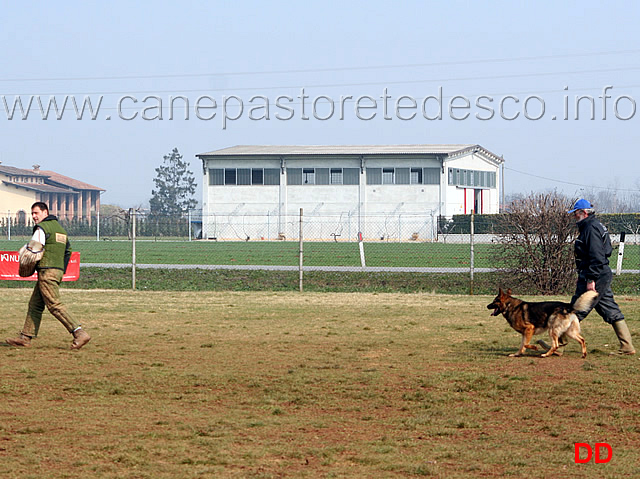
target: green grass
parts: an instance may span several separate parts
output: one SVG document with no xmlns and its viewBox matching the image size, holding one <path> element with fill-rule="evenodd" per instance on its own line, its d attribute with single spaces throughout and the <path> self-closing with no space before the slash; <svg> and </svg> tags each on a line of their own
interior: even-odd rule
<svg viewBox="0 0 640 479">
<path fill-rule="evenodd" d="M 213 241 L 173 242 L 147 240 L 136 242 L 136 261 L 141 264 L 264 265 L 297 266 L 299 261 L 299 244 L 295 242 L 217 242 Z M 470 263 L 470 246 L 463 244 L 437 243 L 390 243 L 365 243 L 366 265 L 374 267 L 416 267 L 467 268 Z M 358 243 L 336 242 L 305 242 L 304 247 L 304 265 L 309 266 L 361 266 Z M 72 241 L 73 249 L 81 253 L 81 262 L 86 263 L 130 263 L 132 256 L 132 243 L 127 241 Z M 496 246 L 489 244 L 476 244 L 474 250 L 474 265 L 478 268 L 499 267 L 491 258 L 491 252 Z M 640 245 L 626 245 L 623 269 L 640 269 Z M 17 251 L 24 243 L 24 239 L 10 241 L 0 240 L 0 250 Z M 614 251 L 612 264 L 614 268 L 617 251 Z"/>
<path fill-rule="evenodd" d="M 136 275 L 136 286 L 138 290 L 149 291 L 299 291 L 299 274 L 295 271 L 284 271 L 202 270 L 138 269 Z M 469 275 L 461 273 L 379 273 L 310 271 L 303 274 L 303 289 L 308 292 L 395 292 L 412 293 L 421 292 L 468 295 L 471 291 Z M 130 269 L 86 268 L 81 269 L 80 279 L 75 282 L 65 282 L 62 287 L 66 289 L 132 289 L 132 275 Z M 516 294 L 537 294 L 536 290 L 508 282 L 501 277 L 500 273 L 475 273 L 472 294 L 496 294 L 498 286 L 512 288 Z M 614 276 L 612 287 L 616 294 L 640 295 L 640 284 L 636 275 Z M 33 283 L 29 281 L 1 281 L 0 288 L 33 288 Z M 574 291 L 567 291 L 567 301 Z"/>
<path fill-rule="evenodd" d="M 490 317 L 486 308 L 490 296 L 467 297 L 424 294 L 176 292 L 64 291 L 63 298 L 94 338 L 81 352 L 68 351 L 71 336 L 46 312 L 40 336 L 30 350 L 0 346 L 0 472 L 3 477 L 189 478 L 194 477 L 308 478 L 329 477 L 559 477 L 639 477 L 640 461 L 637 399 L 640 376 L 637 357 L 611 357 L 607 353 L 615 347 L 614 331 L 594 314 L 582 323 L 590 355 L 582 361 L 577 344 L 570 344 L 562 358 L 541 359 L 535 351 L 522 358 L 506 357 L 518 347 L 520 338 L 501 317 Z M 0 289 L 3 312 L 0 337 L 14 335 L 22 323 L 29 291 Z M 611 463 L 574 465 L 575 442 L 608 442 L 614 450 Z M 640 318 L 639 297 L 617 297 L 627 318 Z M 638 344 L 640 323 L 632 319 L 628 323 Z"/>
<path fill-rule="evenodd" d="M 138 241 L 136 245 L 136 259 L 138 263 L 159 264 L 281 265 L 296 266 L 299 261 L 299 244 L 295 242 L 216 242 L 212 241 L 172 242 Z M 365 247 L 367 266 L 415 267 L 469 267 L 469 246 L 456 244 L 412 243 L 366 243 Z M 305 266 L 361 266 L 358 243 L 308 242 L 304 244 Z M 73 241 L 73 248 L 81 253 L 82 263 L 130 263 L 132 256 L 132 243 L 125 241 Z M 476 245 L 475 258 L 477 267 L 489 267 L 488 254 L 492 245 Z M 18 250 L 23 241 L 0 241 L 0 250 Z"/>
</svg>

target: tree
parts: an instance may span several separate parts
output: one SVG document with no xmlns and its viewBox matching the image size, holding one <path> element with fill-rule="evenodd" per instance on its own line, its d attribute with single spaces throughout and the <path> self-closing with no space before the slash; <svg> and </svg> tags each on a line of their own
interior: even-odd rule
<svg viewBox="0 0 640 479">
<path fill-rule="evenodd" d="M 495 260 L 501 267 L 506 282 L 510 285 L 519 285 L 523 288 L 532 288 L 542 294 L 556 294 L 569 292 L 575 283 L 575 263 L 572 244 L 578 233 L 573 217 L 567 213 L 573 201 L 553 191 L 552 193 L 536 193 L 513 201 L 505 214 L 500 215 L 499 244 Z"/>
<path fill-rule="evenodd" d="M 163 157 L 163 162 L 161 166 L 155 169 L 157 175 L 154 181 L 156 187 L 152 191 L 152 197 L 149 202 L 152 215 L 156 215 L 178 216 L 190 209 L 195 208 L 197 201 L 193 198 L 196 188 L 196 184 L 194 175 L 188 168 L 188 163 L 182 160 L 182 156 L 175 147 L 170 154 Z"/>
</svg>

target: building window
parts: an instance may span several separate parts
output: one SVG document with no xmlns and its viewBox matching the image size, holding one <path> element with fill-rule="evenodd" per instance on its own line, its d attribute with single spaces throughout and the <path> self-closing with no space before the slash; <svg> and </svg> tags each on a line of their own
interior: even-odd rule
<svg viewBox="0 0 640 479">
<path fill-rule="evenodd" d="M 395 168 L 395 184 L 400 184 L 405 185 L 410 184 L 410 168 Z"/>
<path fill-rule="evenodd" d="M 302 169 L 300 168 L 287 168 L 287 184 L 290 185 L 301 185 L 302 183 Z"/>
<path fill-rule="evenodd" d="M 382 184 L 382 168 L 366 168 L 366 183 L 369 185 L 378 185 Z"/>
<path fill-rule="evenodd" d="M 217 169 L 213 168 L 209 170 L 209 186 L 230 185 L 280 185 L 280 176 L 279 169 L 245 168 L 235 168 Z"/>
<path fill-rule="evenodd" d="M 268 168 L 270 169 L 264 168 L 264 185 L 280 185 L 280 172 L 278 168 Z"/>
<path fill-rule="evenodd" d="M 237 184 L 240 185 L 251 185 L 251 169 L 239 169 L 241 168 L 237 169 Z"/>
<path fill-rule="evenodd" d="M 313 168 L 304 168 L 302 174 L 302 180 L 303 184 L 307 185 L 314 185 L 315 183 L 315 169 Z"/>
<path fill-rule="evenodd" d="M 209 185 L 224 185 L 224 169 L 209 169 Z"/>
<path fill-rule="evenodd" d="M 331 171 L 331 184 L 335 185 L 339 185 L 343 184 L 343 178 L 342 169 L 340 168 L 332 168 Z"/>
<path fill-rule="evenodd" d="M 428 168 L 423 168 L 423 184 L 432 185 L 436 185 L 440 184 L 440 168 L 435 168 L 432 167 Z"/>
<path fill-rule="evenodd" d="M 251 171 L 252 178 L 251 176 L 252 184 L 255 185 L 262 185 L 264 182 L 264 170 L 260 168 L 253 168 Z"/>
<path fill-rule="evenodd" d="M 411 168 L 410 175 L 410 184 L 422 184 L 423 172 L 421 168 Z"/>
<path fill-rule="evenodd" d="M 343 168 L 343 185 L 359 185 L 359 168 Z"/>
<path fill-rule="evenodd" d="M 474 170 L 470 170 L 449 168 L 448 175 L 448 185 L 482 188 L 496 188 L 496 172 Z"/>
<path fill-rule="evenodd" d="M 394 168 L 383 168 L 382 171 L 382 184 L 394 184 Z"/>
<path fill-rule="evenodd" d="M 236 183 L 236 169 L 234 168 L 226 168 L 225 171 L 225 185 L 235 185 Z"/>
<path fill-rule="evenodd" d="M 329 185 L 330 183 L 330 172 L 329 168 L 316 168 L 315 170 L 316 180 L 316 184 L 319 185 Z"/>
<path fill-rule="evenodd" d="M 436 185 L 440 183 L 440 168 L 422 168 L 418 167 L 406 168 L 366 168 L 367 177 L 366 181 L 368 185 L 390 184 L 405 185 L 409 184 L 414 185 L 424 184 L 431 185 Z M 453 184 L 453 177 L 456 171 L 449 168 L 449 184 Z"/>
</svg>

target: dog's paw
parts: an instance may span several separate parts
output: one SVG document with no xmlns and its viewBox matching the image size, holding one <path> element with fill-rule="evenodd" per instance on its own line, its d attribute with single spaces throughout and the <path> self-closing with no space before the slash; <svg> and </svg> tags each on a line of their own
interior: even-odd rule
<svg viewBox="0 0 640 479">
<path fill-rule="evenodd" d="M 517 352 L 519 353 L 515 353 L 509 354 L 509 357 L 520 357 L 524 354 Z"/>
</svg>

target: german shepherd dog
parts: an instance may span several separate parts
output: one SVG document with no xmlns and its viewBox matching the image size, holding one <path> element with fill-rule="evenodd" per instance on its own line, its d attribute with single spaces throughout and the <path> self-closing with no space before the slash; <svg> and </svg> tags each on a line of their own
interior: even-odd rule
<svg viewBox="0 0 640 479">
<path fill-rule="evenodd" d="M 511 327 L 522 335 L 522 341 L 519 351 L 508 356 L 513 357 L 523 356 L 525 349 L 537 350 L 538 346 L 530 344 L 533 335 L 541 333 L 548 330 L 552 343 L 551 348 L 541 357 L 548 357 L 554 354 L 560 345 L 559 340 L 562 336 L 574 339 L 580 343 L 582 351 L 582 358 L 586 357 L 587 353 L 585 341 L 580 332 L 580 323 L 575 313 L 578 312 L 589 311 L 599 293 L 588 291 L 581 295 L 573 304 L 556 301 L 538 302 L 528 302 L 512 297 L 510 288 L 505 292 L 500 288 L 498 294 L 486 308 L 493 310 L 492 316 L 498 316 L 501 312 Z"/>
</svg>

